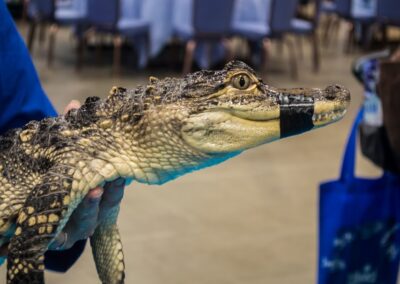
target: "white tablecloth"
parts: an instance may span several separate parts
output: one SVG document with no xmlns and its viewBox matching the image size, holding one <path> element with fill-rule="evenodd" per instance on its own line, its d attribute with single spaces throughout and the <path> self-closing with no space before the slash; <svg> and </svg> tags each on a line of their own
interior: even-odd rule
<svg viewBox="0 0 400 284">
<path fill-rule="evenodd" d="M 371 18 L 376 16 L 377 10 L 377 4 L 378 0 L 353 0 L 351 4 L 351 12 L 352 16 L 360 18 Z M 399 1 L 397 0 L 392 0 L 395 1 Z"/>
</svg>

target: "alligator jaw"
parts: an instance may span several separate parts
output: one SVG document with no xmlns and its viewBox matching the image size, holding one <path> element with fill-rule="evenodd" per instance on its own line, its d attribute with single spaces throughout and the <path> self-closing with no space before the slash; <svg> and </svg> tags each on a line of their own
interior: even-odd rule
<svg viewBox="0 0 400 284">
<path fill-rule="evenodd" d="M 257 100 L 244 106 L 240 104 L 232 105 L 228 108 L 215 108 L 190 116 L 182 129 L 182 136 L 189 145 L 203 152 L 210 153 L 228 153 L 241 151 L 282 138 L 296 135 L 334 122 L 342 118 L 350 100 L 349 92 L 344 88 L 337 86 L 331 86 L 324 89 L 283 89 L 263 88 L 262 100 Z"/>
</svg>

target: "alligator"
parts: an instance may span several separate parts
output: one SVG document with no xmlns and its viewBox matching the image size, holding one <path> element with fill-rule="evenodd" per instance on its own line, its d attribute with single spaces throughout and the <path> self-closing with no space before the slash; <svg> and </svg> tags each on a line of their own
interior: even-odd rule
<svg viewBox="0 0 400 284">
<path fill-rule="evenodd" d="M 335 122 L 343 117 L 350 102 L 350 92 L 337 84 L 322 89 L 312 88 L 278 89 L 266 85 L 247 64 L 239 61 L 231 61 L 220 71 L 199 71 L 180 78 L 157 79 L 151 76 L 147 85 L 130 90 L 114 86 L 107 98 L 89 97 L 82 106 L 57 117 L 30 122 L 21 128 L 10 130 L 0 138 L 0 245 L 8 243 L 7 268 L 7 283 L 44 283 L 44 255 L 52 241 L 61 231 L 73 212 L 90 189 L 120 177 L 148 184 L 162 184 L 184 174 L 220 163 L 239 154 L 245 150 L 282 138 L 294 135 Z M 104 222 L 98 225 L 90 240 L 97 271 L 102 283 L 124 283 L 125 269 L 121 240 L 116 223 L 118 214 L 117 208 Z"/>
</svg>

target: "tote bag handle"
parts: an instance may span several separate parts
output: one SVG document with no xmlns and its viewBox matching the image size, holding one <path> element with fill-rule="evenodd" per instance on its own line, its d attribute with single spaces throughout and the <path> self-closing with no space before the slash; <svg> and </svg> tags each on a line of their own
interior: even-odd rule
<svg viewBox="0 0 400 284">
<path fill-rule="evenodd" d="M 358 113 L 351 129 L 350 135 L 347 142 L 343 159 L 340 177 L 341 182 L 346 182 L 350 181 L 354 179 L 355 173 L 355 164 L 356 152 L 357 132 L 358 126 L 361 122 L 363 117 L 363 113 L 364 111 L 362 107 Z"/>
</svg>

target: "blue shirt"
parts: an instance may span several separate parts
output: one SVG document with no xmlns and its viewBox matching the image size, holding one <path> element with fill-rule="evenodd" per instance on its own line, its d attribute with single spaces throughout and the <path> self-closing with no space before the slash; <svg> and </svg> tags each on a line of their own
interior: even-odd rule
<svg viewBox="0 0 400 284">
<path fill-rule="evenodd" d="M 39 120 L 45 117 L 58 115 L 55 110 L 44 93 L 34 68 L 28 52 L 6 8 L 4 1 L 0 1 L 0 99 L 0 133 L 12 128 L 19 127 L 31 120 Z"/>
<path fill-rule="evenodd" d="M 57 113 L 46 96 L 42 88 L 30 57 L 29 53 L 20 36 L 9 14 L 4 1 L 0 0 L 0 134 L 10 129 L 22 126 L 31 120 L 39 120 L 48 117 L 57 115 Z M 86 241 L 79 241 L 71 249 L 63 251 L 47 251 L 45 258 L 46 268 L 61 272 L 67 271 L 80 256 L 84 248 Z"/>
</svg>

